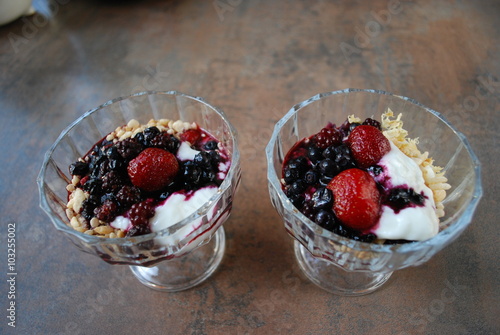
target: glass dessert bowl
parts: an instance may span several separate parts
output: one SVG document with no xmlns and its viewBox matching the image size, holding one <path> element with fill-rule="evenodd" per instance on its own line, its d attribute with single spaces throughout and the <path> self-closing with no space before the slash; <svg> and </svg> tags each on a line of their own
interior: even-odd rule
<svg viewBox="0 0 500 335">
<path fill-rule="evenodd" d="M 466 138 L 438 113 L 411 99 L 381 91 L 352 89 L 319 94 L 292 107 L 288 113 L 276 124 L 270 140 L 266 148 L 266 154 L 268 165 L 268 184 L 272 204 L 283 219 L 286 231 L 294 238 L 295 255 L 302 270 L 307 277 L 318 286 L 330 292 L 342 295 L 360 295 L 370 293 L 384 284 L 395 270 L 422 264 L 458 237 L 470 223 L 475 209 L 482 194 L 479 163 Z M 420 241 L 384 243 L 375 243 L 349 238 L 326 229 L 313 221 L 296 208 L 283 189 L 283 167 L 289 151 L 300 141 L 313 135 L 330 123 L 342 124 L 350 115 L 354 115 L 362 120 L 369 119 L 381 120 L 382 116 L 388 109 L 403 116 L 404 126 L 410 137 L 419 139 L 418 148 L 423 152 L 429 152 L 437 165 L 442 167 L 451 187 L 446 198 L 442 202 L 445 214 L 440 218 L 439 231 L 435 236 Z"/>
<path fill-rule="evenodd" d="M 37 180 L 40 194 L 40 205 L 57 229 L 62 232 L 81 250 L 95 255 L 112 264 L 127 264 L 140 282 L 151 288 L 164 291 L 178 291 L 190 288 L 207 279 L 217 268 L 221 262 L 225 251 L 225 235 L 223 224 L 230 215 L 233 198 L 240 180 L 240 157 L 235 130 L 224 113 L 201 99 L 173 91 L 167 92 L 144 92 L 112 100 L 84 114 L 65 129 L 46 154 L 42 167 Z M 181 216 L 181 220 L 164 228 L 141 234 L 132 234 L 121 237 L 109 234 L 105 237 L 93 235 L 91 231 L 93 226 L 85 233 L 77 230 L 67 214 L 68 206 L 68 191 L 66 187 L 74 180 L 69 168 L 72 164 L 88 154 L 95 145 L 104 139 L 118 127 L 127 125 L 130 120 L 135 120 L 141 124 L 146 124 L 151 120 L 167 120 L 181 120 L 196 124 L 218 141 L 225 154 L 230 165 L 218 187 L 199 208 Z"/>
</svg>

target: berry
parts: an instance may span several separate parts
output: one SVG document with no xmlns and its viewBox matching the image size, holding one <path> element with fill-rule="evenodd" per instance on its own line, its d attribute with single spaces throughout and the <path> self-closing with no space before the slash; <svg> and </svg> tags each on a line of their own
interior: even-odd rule
<svg viewBox="0 0 500 335">
<path fill-rule="evenodd" d="M 218 142 L 214 140 L 210 140 L 212 141 L 208 141 L 203 147 L 205 150 L 209 151 L 216 150 L 218 147 Z"/>
<path fill-rule="evenodd" d="M 314 145 L 311 145 L 308 149 L 307 154 L 308 158 L 314 163 L 324 158 L 322 149 Z"/>
<path fill-rule="evenodd" d="M 142 226 L 140 225 L 148 226 L 150 218 L 154 216 L 155 210 L 151 199 L 149 199 L 132 205 L 128 212 L 128 216 L 133 226 Z"/>
<path fill-rule="evenodd" d="M 285 169 L 283 177 L 286 184 L 290 184 L 292 183 L 300 177 L 299 174 L 298 170 L 294 169 L 290 169 L 288 168 L 286 169 Z"/>
<path fill-rule="evenodd" d="M 324 228 L 328 230 L 330 230 L 334 229 L 335 220 L 332 212 L 327 210 L 321 209 L 316 214 L 314 218 L 314 221 L 319 225 Z"/>
<path fill-rule="evenodd" d="M 118 204 L 112 200 L 108 199 L 101 206 L 94 209 L 94 214 L 98 219 L 102 221 L 109 222 L 113 221 L 117 214 L 118 206 Z"/>
<path fill-rule="evenodd" d="M 121 175 L 114 171 L 108 171 L 102 178 L 102 188 L 107 191 L 113 192 L 118 191 L 123 184 L 123 181 Z"/>
<path fill-rule="evenodd" d="M 140 191 L 137 187 L 133 186 L 125 185 L 117 192 L 116 197 L 120 204 L 125 207 L 128 207 L 140 201 L 141 199 L 141 195 Z"/>
<path fill-rule="evenodd" d="M 186 184 L 187 187 L 191 184 L 195 184 L 194 185 L 198 184 L 202 175 L 202 169 L 196 165 L 192 161 L 188 161 L 183 164 L 181 172 Z"/>
<path fill-rule="evenodd" d="M 363 125 L 368 125 L 373 126 L 379 130 L 381 130 L 381 126 L 380 122 L 376 120 L 371 118 L 367 118 L 362 124 Z"/>
<path fill-rule="evenodd" d="M 413 204 L 417 206 L 422 206 L 425 200 L 424 196 L 415 192 L 413 188 L 395 188 L 390 191 L 388 197 L 388 201 L 390 205 L 396 212 L 409 206 Z"/>
<path fill-rule="evenodd" d="M 129 237 L 137 236 L 141 235 L 145 235 L 151 233 L 151 229 L 146 225 L 140 225 L 138 226 L 132 226 L 127 232 L 126 236 Z"/>
<path fill-rule="evenodd" d="M 156 127 L 154 126 L 146 128 L 143 132 L 144 136 L 144 140 L 147 145 L 150 146 L 152 145 L 151 141 L 158 135 L 160 134 L 160 130 Z"/>
<path fill-rule="evenodd" d="M 376 128 L 369 125 L 359 125 L 350 134 L 347 141 L 349 145 L 352 155 L 357 164 L 361 168 L 367 168 L 372 165 L 375 165 L 384 155 L 390 151 L 390 141 Z"/>
<path fill-rule="evenodd" d="M 300 194 L 306 190 L 307 186 L 305 182 L 303 180 L 299 179 L 298 179 L 291 184 L 288 189 L 288 193 L 291 195 L 296 195 Z"/>
<path fill-rule="evenodd" d="M 156 148 L 148 148 L 143 151 L 135 158 L 129 162 L 127 171 L 133 185 L 138 187 L 142 190 L 150 192 L 162 189 L 173 181 L 179 170 L 179 165 L 175 156 L 171 153 L 165 150 Z"/>
<path fill-rule="evenodd" d="M 333 205 L 334 212 L 340 221 L 347 226 L 353 229 L 360 230 L 368 229 L 377 223 L 380 215 L 380 207 L 381 197 L 375 181 L 371 175 L 365 171 L 356 168 L 352 168 L 344 171 L 335 176 L 327 186 L 333 193 L 334 200 Z"/>
<path fill-rule="evenodd" d="M 327 188 L 323 187 L 322 187 L 320 188 L 319 188 L 314 192 L 312 196 L 312 200 L 313 208 L 317 210 L 320 209 L 330 209 L 332 208 L 333 200 L 333 194 L 331 190 Z"/>
<path fill-rule="evenodd" d="M 326 127 L 322 129 L 321 130 L 321 131 L 312 137 L 313 141 L 319 149 L 324 149 L 332 145 L 337 145 L 341 143 L 342 141 L 342 134 L 335 128 Z"/>
<path fill-rule="evenodd" d="M 181 134 L 180 133 L 180 138 L 182 141 L 186 141 L 188 142 L 192 145 L 196 144 L 196 143 L 200 138 L 201 137 L 201 133 L 199 129 L 190 129 L 188 130 L 187 130 Z"/>
<path fill-rule="evenodd" d="M 304 180 L 307 184 L 311 185 L 315 184 L 318 180 L 318 176 L 317 175 L 314 171 L 310 170 L 311 171 L 306 172 L 304 176 Z"/>
<path fill-rule="evenodd" d="M 144 148 L 142 144 L 134 137 L 135 138 L 128 138 L 122 141 L 118 141 L 115 145 L 118 152 L 124 159 L 129 160 L 130 160 L 136 157 Z"/>
<path fill-rule="evenodd" d="M 78 161 L 70 165 L 69 171 L 71 175 L 85 176 L 88 172 L 89 170 L 89 166 L 88 164 L 83 162 Z"/>
<path fill-rule="evenodd" d="M 328 177 L 333 177 L 336 175 L 337 171 L 337 167 L 334 161 L 328 158 L 326 158 L 318 163 L 318 168 L 321 175 Z"/>
</svg>

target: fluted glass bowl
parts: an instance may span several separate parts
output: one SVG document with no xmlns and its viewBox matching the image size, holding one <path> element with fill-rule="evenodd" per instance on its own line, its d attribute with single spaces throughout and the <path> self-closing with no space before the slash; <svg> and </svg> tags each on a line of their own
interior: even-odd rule
<svg viewBox="0 0 500 335">
<path fill-rule="evenodd" d="M 343 295 L 358 295 L 372 292 L 386 282 L 393 271 L 411 266 L 417 266 L 427 261 L 435 254 L 457 238 L 469 224 L 482 193 L 479 162 L 465 137 L 440 114 L 411 99 L 376 90 L 345 89 L 316 95 L 292 107 L 288 113 L 275 125 L 274 131 L 266 148 L 269 193 L 274 207 L 283 219 L 286 231 L 295 239 L 295 255 L 303 272 L 317 285 L 328 291 Z M 295 143 L 318 132 L 329 122 L 341 125 L 351 113 L 362 119 L 370 117 L 380 120 L 382 115 L 389 107 L 396 115 L 403 113 L 404 128 L 408 131 L 411 138 L 419 138 L 419 147 L 422 152 L 428 151 L 435 161 L 435 165 L 444 167 L 445 174 L 451 187 L 444 202 L 446 215 L 441 218 L 441 230 L 435 237 L 424 241 L 403 244 L 385 245 L 359 242 L 346 238 L 324 229 L 309 219 L 296 209 L 283 192 L 280 180 L 282 176 L 282 167 L 285 156 Z"/>
<path fill-rule="evenodd" d="M 232 206 L 232 201 L 240 179 L 240 159 L 235 130 L 223 112 L 205 102 L 202 98 L 189 96 L 175 91 L 167 92 L 144 92 L 125 97 L 115 99 L 87 112 L 67 127 L 47 152 L 37 180 L 40 194 L 40 206 L 47 214 L 56 228 L 67 236 L 78 247 L 85 252 L 99 256 L 105 261 L 112 264 L 131 264 L 132 271 L 142 283 L 159 290 L 176 291 L 189 288 L 201 282 L 213 273 L 222 260 L 225 246 L 225 236 L 222 224 L 229 216 Z M 71 180 L 68 167 L 80 157 L 84 156 L 96 143 L 119 126 L 125 125 L 132 118 L 145 125 L 150 119 L 168 119 L 195 122 L 221 142 L 229 154 L 231 165 L 226 177 L 215 194 L 199 209 L 183 220 L 164 230 L 140 236 L 120 238 L 106 238 L 84 234 L 73 229 L 65 213 L 68 196 L 66 186 Z"/>
</svg>

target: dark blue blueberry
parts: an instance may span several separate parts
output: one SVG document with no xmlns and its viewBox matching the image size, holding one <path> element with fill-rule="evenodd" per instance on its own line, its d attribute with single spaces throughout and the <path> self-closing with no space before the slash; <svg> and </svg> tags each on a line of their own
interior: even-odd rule
<svg viewBox="0 0 500 335">
<path fill-rule="evenodd" d="M 83 189 L 88 192 L 92 194 L 97 194 L 95 195 L 101 194 L 103 193 L 102 186 L 102 182 L 100 179 L 96 178 L 91 178 L 83 185 Z"/>
<path fill-rule="evenodd" d="M 286 168 L 284 172 L 284 177 L 283 175 L 286 184 L 290 184 L 292 183 L 299 178 L 299 174 L 298 170 L 294 169 L 290 169 Z"/>
<path fill-rule="evenodd" d="M 292 195 L 296 194 L 300 194 L 304 192 L 306 190 L 307 186 L 305 182 L 303 180 L 299 179 L 295 181 L 290 185 L 288 190 L 290 195 L 291 193 Z"/>
<path fill-rule="evenodd" d="M 337 153 L 334 146 L 330 146 L 323 150 L 322 154 L 324 158 L 336 159 L 335 158 Z"/>
<path fill-rule="evenodd" d="M 76 162 L 71 164 L 69 170 L 70 174 L 73 175 L 84 176 L 88 173 L 89 169 L 89 165 L 88 164 L 83 162 L 78 161 Z"/>
<path fill-rule="evenodd" d="M 388 198 L 390 205 L 393 209 L 400 210 L 413 204 L 419 206 L 423 205 L 425 198 L 423 195 L 416 193 L 412 188 L 406 189 L 408 188 L 395 188 L 390 191 Z"/>
<path fill-rule="evenodd" d="M 323 150 L 318 147 L 314 145 L 312 145 L 308 148 L 308 152 L 307 154 L 309 159 L 314 163 L 324 158 L 323 155 Z"/>
<path fill-rule="evenodd" d="M 306 158 L 302 156 L 296 158 L 289 161 L 287 165 L 287 169 L 296 170 L 301 178 L 309 168 L 308 163 Z"/>
<path fill-rule="evenodd" d="M 376 176 L 380 175 L 383 171 L 383 167 L 382 167 L 378 165 L 374 165 L 369 167 L 368 167 L 367 171 L 372 173 L 375 177 Z"/>
<path fill-rule="evenodd" d="M 358 126 L 362 125 L 360 124 L 362 123 L 352 122 L 354 123 L 350 123 L 349 126 L 349 131 L 351 131 Z"/>
<path fill-rule="evenodd" d="M 335 162 L 328 158 L 319 162 L 318 165 L 319 172 L 324 176 L 330 177 L 334 177 L 337 173 L 337 168 Z"/>
<path fill-rule="evenodd" d="M 202 170 L 191 161 L 187 161 L 183 166 L 182 175 L 187 184 L 187 185 L 192 184 L 197 184 L 200 180 L 202 174 Z"/>
<path fill-rule="evenodd" d="M 321 187 L 316 190 L 313 194 L 311 199 L 313 204 L 314 209 L 318 210 L 319 209 L 331 209 L 331 208 L 333 204 L 333 194 L 331 190 L 325 187 Z"/>
<path fill-rule="evenodd" d="M 194 160 L 193 160 L 195 164 L 199 166 L 204 168 L 208 168 L 212 166 L 212 164 L 211 159 L 208 153 L 204 151 L 201 151 L 195 155 Z"/>
<path fill-rule="evenodd" d="M 304 196 L 300 194 L 293 194 L 295 195 L 291 195 L 289 198 L 292 203 L 296 208 L 300 209 L 303 207 L 305 200 Z"/>
<path fill-rule="evenodd" d="M 314 221 L 319 225 L 324 228 L 330 231 L 334 229 L 335 221 L 333 213 L 331 211 L 322 209 L 323 210 L 320 210 L 316 213 Z"/>
<path fill-rule="evenodd" d="M 208 151 L 215 150 L 218 148 L 218 142 L 214 140 L 213 140 L 206 142 L 203 148 Z"/>
<path fill-rule="evenodd" d="M 304 176 L 304 180 L 307 184 L 311 185 L 315 184 L 318 180 L 318 177 L 316 173 L 312 170 L 311 170 L 307 172 L 306 172 Z"/>
<path fill-rule="evenodd" d="M 154 126 L 146 128 L 143 132 L 144 134 L 145 141 L 149 142 L 159 134 L 160 134 L 160 130 L 156 127 Z"/>
</svg>

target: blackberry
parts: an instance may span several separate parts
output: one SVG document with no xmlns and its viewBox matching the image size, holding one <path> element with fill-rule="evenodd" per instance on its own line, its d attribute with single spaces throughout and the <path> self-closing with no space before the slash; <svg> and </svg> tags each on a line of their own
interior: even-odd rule
<svg viewBox="0 0 500 335">
<path fill-rule="evenodd" d="M 126 237 L 130 237 L 144 235 L 151 233 L 151 230 L 149 226 L 145 225 L 140 225 L 136 226 L 132 226 L 127 232 Z"/>
<path fill-rule="evenodd" d="M 120 174 L 114 171 L 108 171 L 102 178 L 102 188 L 105 190 L 112 192 L 116 192 L 120 189 L 123 184 L 123 182 L 122 178 Z"/>
<path fill-rule="evenodd" d="M 154 207 L 151 200 L 146 200 L 139 203 L 132 205 L 128 212 L 129 218 L 133 226 L 138 226 L 143 225 L 148 226 L 150 218 L 154 216 Z"/>
<path fill-rule="evenodd" d="M 94 214 L 98 219 L 102 221 L 109 222 L 113 221 L 116 216 L 117 216 L 118 204 L 112 200 L 108 199 L 100 206 L 94 209 Z"/>
<path fill-rule="evenodd" d="M 311 199 L 313 206 L 315 210 L 324 209 L 329 209 L 332 207 L 333 203 L 333 194 L 331 190 L 325 187 L 319 187 L 313 194 Z"/>
<path fill-rule="evenodd" d="M 125 185 L 117 192 L 116 197 L 119 203 L 124 207 L 128 207 L 140 201 L 141 199 L 141 193 L 140 191 L 137 187 L 133 186 Z"/>
<path fill-rule="evenodd" d="M 208 141 L 203 147 L 205 150 L 209 151 L 216 150 L 218 147 L 218 142 L 214 140 L 210 140 L 212 141 Z"/>
<path fill-rule="evenodd" d="M 80 215 L 84 217 L 87 222 L 91 222 L 90 221 L 94 216 L 94 209 L 96 208 L 98 204 L 95 202 L 88 199 L 87 199 L 82 202 L 82 203 Z"/>
<path fill-rule="evenodd" d="M 314 163 L 324 158 L 322 152 L 323 154 L 323 150 L 318 147 L 314 145 L 312 145 L 308 147 L 307 155 L 310 160 Z"/>
<path fill-rule="evenodd" d="M 140 154 L 144 148 L 142 144 L 135 138 L 128 138 L 122 141 L 118 141 L 115 145 L 118 152 L 121 156 L 123 158 L 127 160 L 131 160 L 136 157 Z"/>
<path fill-rule="evenodd" d="M 324 149 L 328 147 L 329 146 L 339 144 L 342 142 L 342 135 L 336 128 L 332 128 L 326 127 L 322 129 L 321 130 L 321 131 L 312 137 L 312 138 L 314 142 L 320 149 Z"/>
<path fill-rule="evenodd" d="M 71 164 L 69 168 L 69 171 L 71 175 L 85 176 L 88 172 L 89 170 L 89 166 L 88 164 L 83 162 L 78 161 L 76 162 Z"/>
<path fill-rule="evenodd" d="M 362 124 L 364 125 L 368 125 L 373 126 L 380 130 L 381 130 L 381 123 L 378 121 L 371 118 L 367 118 Z"/>
</svg>

